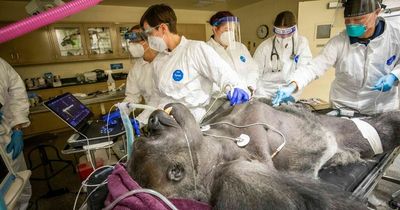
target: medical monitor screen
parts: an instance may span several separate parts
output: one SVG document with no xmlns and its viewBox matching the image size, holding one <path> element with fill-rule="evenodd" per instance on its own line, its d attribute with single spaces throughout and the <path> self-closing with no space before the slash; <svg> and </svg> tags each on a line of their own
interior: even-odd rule
<svg viewBox="0 0 400 210">
<path fill-rule="evenodd" d="M 92 113 L 89 109 L 70 93 L 66 93 L 49 101 L 45 102 L 45 105 L 72 127 L 78 130 L 83 126 L 92 115 Z"/>
</svg>

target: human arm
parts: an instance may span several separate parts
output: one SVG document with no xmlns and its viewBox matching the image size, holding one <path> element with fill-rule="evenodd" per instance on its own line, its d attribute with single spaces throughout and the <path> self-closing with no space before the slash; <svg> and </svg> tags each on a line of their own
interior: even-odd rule
<svg viewBox="0 0 400 210">
<path fill-rule="evenodd" d="M 239 77 L 237 73 L 209 46 L 204 43 L 199 45 L 194 51 L 193 56 L 195 56 L 195 64 L 200 74 L 205 77 L 209 79 L 218 86 L 220 90 L 225 92 L 232 97 L 228 98 L 232 105 L 238 104 L 247 101 L 250 95 L 246 85 Z M 234 89 L 225 89 L 229 86 Z"/>
<path fill-rule="evenodd" d="M 309 45 L 307 38 L 300 36 L 297 48 L 297 57 L 298 55 L 297 67 L 307 65 L 311 62 L 313 57 Z"/>
<path fill-rule="evenodd" d="M 127 83 L 125 91 L 125 96 L 124 102 L 139 103 L 141 100 L 141 96 L 139 87 L 138 82 L 141 82 L 137 79 L 139 75 L 139 74 L 142 69 L 141 70 L 142 65 L 141 65 L 138 60 L 134 65 L 132 69 L 129 71 L 127 79 Z"/>
<path fill-rule="evenodd" d="M 258 74 L 261 76 L 267 65 L 267 64 L 266 60 L 269 58 L 267 54 L 269 53 L 266 53 L 271 51 L 270 47 L 271 48 L 268 44 L 269 40 L 265 40 L 267 41 L 262 42 L 257 48 L 253 56 L 253 57 L 259 68 L 257 69 L 259 70 Z"/>
<path fill-rule="evenodd" d="M 336 37 L 329 41 L 322 51 L 313 59 L 305 62 L 301 61 L 301 64 L 292 75 L 290 78 L 289 83 L 295 82 L 298 90 L 302 89 L 306 86 L 312 81 L 321 76 L 332 66 L 335 64 L 339 55 L 339 48 L 344 44 L 340 42 L 344 41 L 338 37 Z"/>
<path fill-rule="evenodd" d="M 26 127 L 30 125 L 30 121 L 28 117 L 29 113 L 29 103 L 27 94 L 24 83 L 16 71 L 7 63 L 3 60 L 0 59 L 0 66 L 1 76 L 3 80 L 2 84 L 4 93 L 2 93 L 6 98 L 3 110 L 4 117 L 9 120 L 9 125 L 12 129 L 16 126 Z"/>
<path fill-rule="evenodd" d="M 312 81 L 317 78 L 323 75 L 329 67 L 333 66 L 336 62 L 338 55 L 338 47 L 341 46 L 339 41 L 337 37 L 333 38 L 335 39 L 330 40 L 326 46 L 321 52 L 318 56 L 311 60 L 308 58 L 311 53 L 307 46 L 303 46 L 306 60 L 299 61 L 299 65 L 300 64 L 293 74 L 292 74 L 288 85 L 279 89 L 274 96 L 273 105 L 276 106 L 280 105 L 283 102 L 291 101 L 293 99 L 292 94 L 298 90 L 302 89 Z"/>
</svg>

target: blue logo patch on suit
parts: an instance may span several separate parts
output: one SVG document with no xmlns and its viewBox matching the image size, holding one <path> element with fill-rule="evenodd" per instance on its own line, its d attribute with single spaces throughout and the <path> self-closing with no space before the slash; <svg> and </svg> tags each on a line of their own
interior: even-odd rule
<svg viewBox="0 0 400 210">
<path fill-rule="evenodd" d="M 180 69 L 176 70 L 175 70 L 172 75 L 173 80 L 177 82 L 181 81 L 183 79 L 184 75 L 182 71 L 183 70 L 178 70 Z"/>
</svg>

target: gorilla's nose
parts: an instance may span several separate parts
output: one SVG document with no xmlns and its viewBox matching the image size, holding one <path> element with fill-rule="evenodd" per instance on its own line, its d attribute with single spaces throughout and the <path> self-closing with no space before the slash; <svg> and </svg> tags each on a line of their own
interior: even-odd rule
<svg viewBox="0 0 400 210">
<path fill-rule="evenodd" d="M 153 129 L 156 129 L 160 127 L 160 123 L 159 118 L 155 115 L 151 116 L 149 119 L 148 126 Z"/>
</svg>

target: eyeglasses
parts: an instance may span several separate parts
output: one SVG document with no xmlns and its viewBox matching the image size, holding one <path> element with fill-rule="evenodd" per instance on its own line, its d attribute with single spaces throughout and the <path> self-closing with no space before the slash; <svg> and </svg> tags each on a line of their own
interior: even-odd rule
<svg viewBox="0 0 400 210">
<path fill-rule="evenodd" d="M 130 42 L 135 42 L 146 41 L 147 39 L 147 34 L 144 32 L 135 32 L 131 31 L 133 32 L 127 32 L 124 34 L 124 38 Z"/>
<path fill-rule="evenodd" d="M 158 29 L 161 25 L 162 24 L 170 25 L 168 24 L 170 23 L 161 23 L 153 27 L 151 27 L 145 30 L 144 33 L 148 36 L 150 36 L 152 32 L 154 29 Z"/>
</svg>

